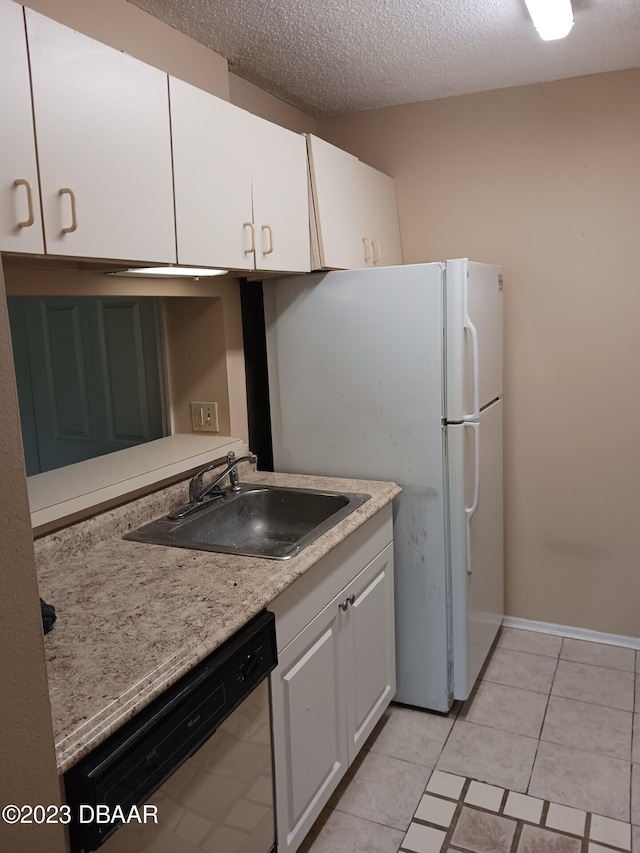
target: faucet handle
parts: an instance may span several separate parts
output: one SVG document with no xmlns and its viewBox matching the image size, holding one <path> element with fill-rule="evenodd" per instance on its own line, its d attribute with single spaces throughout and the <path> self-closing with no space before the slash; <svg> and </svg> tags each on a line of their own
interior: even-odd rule
<svg viewBox="0 0 640 853">
<path fill-rule="evenodd" d="M 230 465 L 235 461 L 235 454 L 232 450 L 227 453 L 227 464 Z"/>
</svg>

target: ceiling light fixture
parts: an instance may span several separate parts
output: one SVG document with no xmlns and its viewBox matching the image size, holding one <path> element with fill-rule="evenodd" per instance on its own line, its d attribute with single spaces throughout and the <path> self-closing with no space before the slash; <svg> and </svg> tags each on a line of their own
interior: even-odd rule
<svg viewBox="0 0 640 853">
<path fill-rule="evenodd" d="M 227 274 L 228 270 L 222 269 L 200 268 L 193 267 L 173 266 L 159 267 L 133 268 L 109 272 L 108 275 L 121 276 L 151 277 L 162 278 L 187 277 L 196 279 Z"/>
<path fill-rule="evenodd" d="M 574 21 L 572 8 L 570 0 L 525 0 L 528 10 L 539 36 L 545 41 L 560 39 L 566 37 L 572 28 Z"/>
</svg>

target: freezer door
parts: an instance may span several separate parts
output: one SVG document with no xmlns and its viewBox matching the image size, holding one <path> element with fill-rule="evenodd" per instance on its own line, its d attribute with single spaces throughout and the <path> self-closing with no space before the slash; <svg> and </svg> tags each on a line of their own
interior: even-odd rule
<svg viewBox="0 0 640 853">
<path fill-rule="evenodd" d="M 447 261 L 445 275 L 446 396 L 446 419 L 449 423 L 476 420 L 481 409 L 503 394 L 503 303 L 500 267 L 471 262 L 465 259 Z"/>
<path fill-rule="evenodd" d="M 453 631 L 453 690 L 455 699 L 464 700 L 468 697 L 490 650 L 504 613 L 503 530 L 502 400 L 498 400 L 482 411 L 479 420 L 447 426 L 447 462 L 449 494 L 449 519 Z"/>
</svg>

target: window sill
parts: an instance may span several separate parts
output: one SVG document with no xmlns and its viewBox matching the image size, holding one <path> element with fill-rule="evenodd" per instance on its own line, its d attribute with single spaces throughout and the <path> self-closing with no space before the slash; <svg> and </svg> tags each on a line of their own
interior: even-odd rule
<svg viewBox="0 0 640 853">
<path fill-rule="evenodd" d="M 238 455 L 245 450 L 242 440 L 226 436 L 195 434 L 177 434 L 144 444 L 29 477 L 27 483 L 34 536 L 39 536 L 160 487 L 216 460 L 224 458 L 230 450 Z"/>
</svg>

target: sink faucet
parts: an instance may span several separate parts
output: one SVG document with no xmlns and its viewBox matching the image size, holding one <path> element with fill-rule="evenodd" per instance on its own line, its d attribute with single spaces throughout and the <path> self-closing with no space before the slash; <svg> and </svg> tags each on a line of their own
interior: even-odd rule
<svg viewBox="0 0 640 853">
<path fill-rule="evenodd" d="M 210 471 L 218 467 L 219 463 L 215 462 L 200 470 L 192 479 L 189 484 L 189 503 L 182 507 L 168 514 L 167 519 L 172 520 L 179 520 L 189 515 L 193 512 L 216 498 L 224 496 L 224 491 L 219 487 L 226 477 L 229 477 L 230 490 L 236 492 L 240 490 L 237 466 L 241 463 L 246 461 L 257 465 L 257 456 L 253 453 L 236 459 L 234 452 L 228 452 L 227 457 L 227 467 L 206 486 L 202 478 Z"/>
<path fill-rule="evenodd" d="M 210 471 L 217 467 L 217 463 L 213 463 L 205 467 L 194 476 L 190 482 L 189 487 L 189 495 L 190 503 L 196 504 L 209 494 L 213 493 L 228 475 L 230 486 L 232 491 L 236 492 L 240 490 L 237 466 L 241 463 L 247 461 L 253 464 L 257 464 L 257 458 L 255 454 L 250 454 L 236 459 L 235 453 L 231 451 L 227 455 L 227 466 L 209 485 L 205 486 L 203 480 L 203 476 Z"/>
</svg>

